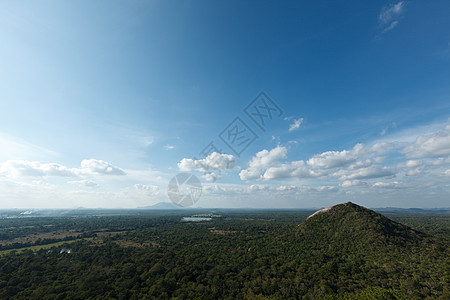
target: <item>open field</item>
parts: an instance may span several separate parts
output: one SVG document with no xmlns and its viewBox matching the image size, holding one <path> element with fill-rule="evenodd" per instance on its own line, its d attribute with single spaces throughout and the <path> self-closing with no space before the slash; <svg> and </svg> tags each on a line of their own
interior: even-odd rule
<svg viewBox="0 0 450 300">
<path fill-rule="evenodd" d="M 35 252 L 44 249 L 49 249 L 54 247 L 58 247 L 63 245 L 70 244 L 76 242 L 83 241 L 81 240 L 87 241 L 91 241 L 94 239 L 92 238 L 84 238 L 82 239 L 78 239 L 67 241 L 62 241 L 43 245 L 39 245 L 13 249 L 3 250 L 0 251 L 0 256 L 8 254 L 14 251 L 18 253 L 28 250 L 34 251 Z"/>
<path fill-rule="evenodd" d="M 33 243 L 39 240 L 50 239 L 62 239 L 70 237 L 76 237 L 82 234 L 83 233 L 77 230 L 73 229 L 71 230 L 64 230 L 60 231 L 60 230 L 53 231 L 34 234 L 30 234 L 22 237 L 19 237 L 8 240 L 0 240 L 0 244 L 1 246 L 14 244 Z M 34 228 L 30 226 L 26 228 Z"/>
</svg>

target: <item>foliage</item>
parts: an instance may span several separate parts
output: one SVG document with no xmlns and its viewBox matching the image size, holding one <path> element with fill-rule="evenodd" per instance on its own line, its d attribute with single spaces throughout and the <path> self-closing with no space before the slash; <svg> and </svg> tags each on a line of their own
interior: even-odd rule
<svg viewBox="0 0 450 300">
<path fill-rule="evenodd" d="M 304 221 L 310 212 L 296 211 L 213 211 L 223 217 L 207 222 L 180 222 L 183 213 L 80 218 L 39 218 L 23 220 L 1 220 L 2 232 L 10 238 L 49 230 L 80 230 L 93 239 L 73 241 L 69 244 L 59 244 L 50 249 L 30 250 L 9 253 L 0 257 L 0 299 L 11 299 L 233 299 L 401 299 L 450 298 L 449 246 L 446 234 L 449 228 L 436 228 L 449 223 L 440 221 L 434 227 L 432 217 L 418 215 L 409 217 L 408 224 L 413 227 L 424 223 L 441 233 L 436 236 L 402 225 L 361 207 L 351 207 L 331 215 L 321 214 Z M 62 248 L 71 249 L 71 253 L 59 253 Z M 34 226 L 27 229 L 22 226 Z"/>
</svg>

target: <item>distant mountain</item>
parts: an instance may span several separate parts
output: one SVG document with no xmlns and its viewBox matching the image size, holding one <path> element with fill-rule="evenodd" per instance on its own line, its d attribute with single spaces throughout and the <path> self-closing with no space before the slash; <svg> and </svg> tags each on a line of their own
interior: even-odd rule
<svg viewBox="0 0 450 300">
<path fill-rule="evenodd" d="M 185 207 L 179 206 L 171 202 L 160 202 L 151 206 L 139 207 L 139 209 L 145 209 L 162 210 L 175 210 L 185 209 Z"/>
<path fill-rule="evenodd" d="M 415 244 L 420 243 L 426 235 L 407 226 L 391 220 L 381 214 L 350 202 L 348 202 L 317 211 L 308 217 L 306 221 L 299 225 L 298 231 L 301 237 L 305 239 L 309 239 L 315 243 L 323 243 L 337 245 L 341 245 L 346 248 L 353 246 L 358 247 L 366 246 L 372 249 L 395 245 L 400 246 Z"/>
<path fill-rule="evenodd" d="M 388 207 L 384 208 L 373 208 L 374 211 L 385 213 L 405 213 L 416 214 L 420 213 L 427 214 L 450 214 L 450 208 L 401 208 L 391 207 Z"/>
</svg>

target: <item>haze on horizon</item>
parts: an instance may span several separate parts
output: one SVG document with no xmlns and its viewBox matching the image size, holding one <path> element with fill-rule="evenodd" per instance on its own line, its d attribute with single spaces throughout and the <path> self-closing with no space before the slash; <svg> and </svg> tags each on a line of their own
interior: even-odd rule
<svg viewBox="0 0 450 300">
<path fill-rule="evenodd" d="M 368 207 L 449 207 L 450 181 L 450 2 L 440 0 L 432 4 L 422 1 L 322 1 L 291 3 L 240 1 L 109 1 L 1 1 L 0 9 L 0 208 L 135 208 L 169 201 L 167 187 L 170 180 L 179 172 L 190 172 L 201 180 L 202 194 L 195 206 L 206 208 L 300 208 L 323 207 L 349 201 Z M 233 129 L 245 128 L 247 136 L 233 138 Z"/>
</svg>

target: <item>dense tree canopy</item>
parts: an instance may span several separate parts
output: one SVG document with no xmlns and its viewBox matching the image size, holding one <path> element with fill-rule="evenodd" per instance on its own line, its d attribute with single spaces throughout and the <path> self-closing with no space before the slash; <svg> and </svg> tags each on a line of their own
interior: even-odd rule
<svg viewBox="0 0 450 300">
<path fill-rule="evenodd" d="M 449 216 L 433 218 L 427 215 L 391 215 L 390 218 L 401 220 L 412 228 L 392 221 L 383 216 L 360 207 L 339 211 L 331 215 L 318 215 L 304 221 L 310 212 L 298 211 L 225 211 L 209 222 L 180 222 L 186 212 L 153 215 L 76 218 L 42 218 L 15 220 L 0 220 L 0 231 L 5 249 L 0 257 L 0 298 L 5 299 L 156 299 L 400 299 L 449 298 Z M 21 245 L 14 251 L 9 250 L 6 240 L 52 231 L 67 232 L 79 233 L 63 243 L 45 249 L 42 242 Z M 60 249 L 71 249 L 70 253 L 61 253 Z"/>
</svg>

